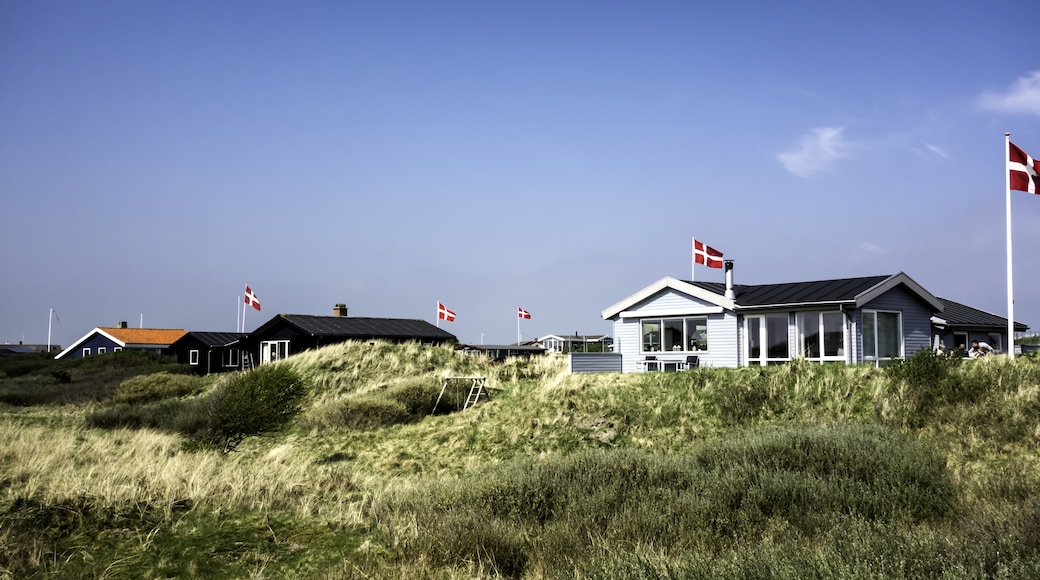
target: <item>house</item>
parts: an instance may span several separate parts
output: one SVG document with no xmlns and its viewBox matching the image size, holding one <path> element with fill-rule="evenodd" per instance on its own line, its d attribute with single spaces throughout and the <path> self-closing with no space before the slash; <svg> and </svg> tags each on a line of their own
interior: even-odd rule
<svg viewBox="0 0 1040 580">
<path fill-rule="evenodd" d="M 461 344 L 456 346 L 456 351 L 465 354 L 477 356 L 483 356 L 496 361 L 502 361 L 509 357 L 520 357 L 529 358 L 546 354 L 547 350 L 541 346 L 529 344 L 491 345 L 479 345 Z"/>
<path fill-rule="evenodd" d="M 685 368 L 691 365 L 727 367 L 780 364 L 798 357 L 817 362 L 885 364 L 893 359 L 906 357 L 923 348 L 932 348 L 940 332 L 932 323 L 940 320 L 947 303 L 934 296 L 904 273 L 889 275 L 778 284 L 734 285 L 732 262 L 726 262 L 725 283 L 684 281 L 667 276 L 602 311 L 602 317 L 614 324 L 614 351 L 622 354 L 622 372 Z M 953 317 L 960 326 L 946 326 L 965 330 L 967 319 Z M 997 324 L 985 328 L 999 334 Z"/>
<path fill-rule="evenodd" d="M 611 337 L 606 335 L 575 335 L 558 335 L 552 334 L 537 339 L 535 343 L 542 345 L 548 352 L 568 353 L 573 352 L 607 352 L 612 342 Z"/>
<path fill-rule="evenodd" d="M 253 331 L 244 342 L 243 352 L 254 358 L 256 365 L 282 359 L 297 352 L 351 340 L 383 340 L 397 343 L 414 342 L 425 344 L 438 344 L 458 342 L 456 336 L 423 320 L 386 318 L 348 317 L 346 305 L 336 304 L 332 316 L 288 314 L 277 315 Z"/>
<path fill-rule="evenodd" d="M 184 335 L 186 331 L 179 329 L 128 328 L 127 322 L 120 322 L 117 327 L 98 327 L 89 332 L 70 346 L 56 355 L 54 359 L 60 359 L 65 357 L 76 358 L 125 350 L 136 350 L 152 352 L 159 354 L 170 354 L 169 346 Z"/>
<path fill-rule="evenodd" d="M 986 342 L 999 352 L 1003 352 L 1005 348 L 1008 328 L 1007 319 L 945 298 L 938 297 L 944 307 L 942 312 L 934 317 L 932 321 L 936 332 L 933 346 L 937 347 L 940 342 L 950 349 L 955 349 L 963 345 L 968 346 L 975 340 Z M 1014 331 L 1023 334 L 1029 327 L 1024 324 L 1016 322 Z"/>
<path fill-rule="evenodd" d="M 240 343 L 248 334 L 229 332 L 206 332 L 190 331 L 171 344 L 170 349 L 176 358 L 178 363 L 190 366 L 193 372 L 204 375 L 216 372 L 224 372 L 241 369 Z"/>
</svg>

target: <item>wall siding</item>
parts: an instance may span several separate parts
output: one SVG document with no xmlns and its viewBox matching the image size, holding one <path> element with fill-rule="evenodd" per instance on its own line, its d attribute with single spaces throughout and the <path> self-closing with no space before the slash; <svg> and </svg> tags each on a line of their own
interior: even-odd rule
<svg viewBox="0 0 1040 580">
<path fill-rule="evenodd" d="M 622 364 L 623 356 L 621 353 L 595 353 L 571 352 L 568 356 L 568 369 L 570 373 L 590 373 L 613 372 L 622 372 L 623 368 Z"/>
<path fill-rule="evenodd" d="M 688 355 L 697 355 L 701 366 L 736 367 L 739 362 L 739 347 L 736 317 L 731 311 L 707 316 L 708 338 L 708 350 L 701 352 L 659 352 L 654 354 L 659 360 L 667 362 L 685 362 Z M 628 373 L 642 371 L 641 363 L 646 355 L 641 350 L 640 318 L 614 318 L 614 352 L 622 354 L 622 372 Z M 671 289 L 667 289 L 628 310 L 637 312 L 642 311 L 693 309 L 715 306 Z"/>
<path fill-rule="evenodd" d="M 864 305 L 863 310 L 879 310 L 902 311 L 902 320 L 904 356 L 909 357 L 922 348 L 930 349 L 932 332 L 931 319 L 932 313 L 931 309 L 902 287 L 894 289 Z M 859 344 L 858 352 L 862 354 L 862 338 L 861 333 L 857 333 Z M 858 322 L 862 325 L 862 312 L 857 318 Z"/>
</svg>

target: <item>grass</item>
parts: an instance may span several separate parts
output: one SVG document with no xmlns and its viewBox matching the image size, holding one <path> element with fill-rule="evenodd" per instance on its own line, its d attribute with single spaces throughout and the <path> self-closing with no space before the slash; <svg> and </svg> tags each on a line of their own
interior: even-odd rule
<svg viewBox="0 0 1040 580">
<path fill-rule="evenodd" d="M 697 369 L 680 373 L 568 375 L 560 357 L 500 364 L 455 354 L 449 348 L 380 344 L 339 344 L 283 361 L 307 380 L 309 396 L 289 431 L 244 439 L 232 454 L 193 446 L 176 424 L 186 422 L 223 379 L 180 379 L 176 368 L 156 360 L 91 361 L 91 368 L 27 363 L 0 380 L 0 393 L 21 393 L 17 403 L 0 404 L 0 577 L 32 577 L 561 578 L 887 578 L 1009 578 L 1040 577 L 1040 361 L 1027 357 L 986 359 L 940 369 L 913 357 L 896 370 L 809 364 L 804 361 L 761 369 Z M 432 415 L 433 402 L 447 376 L 486 376 L 494 397 L 464 411 L 451 404 Z M 48 397 L 29 397 L 27 384 L 54 380 Z M 73 380 L 58 384 L 54 370 L 67 370 Z"/>
</svg>

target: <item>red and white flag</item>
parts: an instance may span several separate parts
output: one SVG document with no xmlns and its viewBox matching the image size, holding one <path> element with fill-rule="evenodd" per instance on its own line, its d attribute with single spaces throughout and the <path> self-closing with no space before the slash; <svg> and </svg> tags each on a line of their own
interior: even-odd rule
<svg viewBox="0 0 1040 580">
<path fill-rule="evenodd" d="M 1014 144 L 1009 142 L 1009 163 L 1008 167 L 1010 172 L 1010 189 L 1036 194 L 1040 192 L 1040 161 L 1035 160 Z"/>
<path fill-rule="evenodd" d="M 713 268 L 723 268 L 723 253 L 694 239 L 693 240 L 693 256 L 695 264 L 701 264 Z"/>
<path fill-rule="evenodd" d="M 251 306 L 256 310 L 260 312 L 261 308 L 260 303 L 258 298 L 254 292 L 246 284 L 245 291 L 244 304 Z"/>
<path fill-rule="evenodd" d="M 518 306 L 518 318 L 526 319 L 530 319 L 531 317 L 530 313 L 522 308 Z"/>
<path fill-rule="evenodd" d="M 454 321 L 456 316 L 454 312 L 446 308 L 442 303 L 438 302 L 437 304 L 438 310 L 438 319 L 443 320 L 450 322 Z"/>
</svg>

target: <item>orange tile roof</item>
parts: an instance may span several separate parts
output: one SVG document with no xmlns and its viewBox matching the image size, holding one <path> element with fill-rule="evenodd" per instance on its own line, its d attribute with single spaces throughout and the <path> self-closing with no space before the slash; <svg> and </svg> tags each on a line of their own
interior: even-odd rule
<svg viewBox="0 0 1040 580">
<path fill-rule="evenodd" d="M 141 344 L 170 345 L 181 337 L 187 333 L 182 329 L 161 329 L 139 328 L 99 327 L 99 329 L 126 344 Z"/>
</svg>

